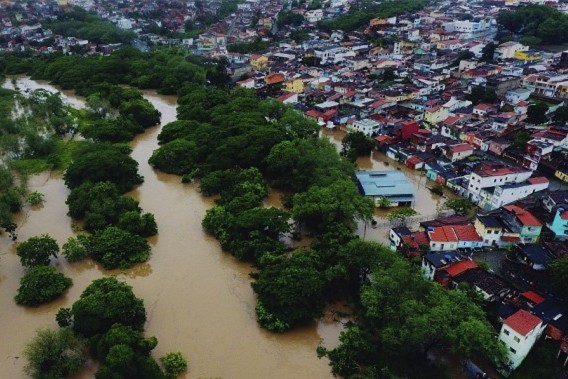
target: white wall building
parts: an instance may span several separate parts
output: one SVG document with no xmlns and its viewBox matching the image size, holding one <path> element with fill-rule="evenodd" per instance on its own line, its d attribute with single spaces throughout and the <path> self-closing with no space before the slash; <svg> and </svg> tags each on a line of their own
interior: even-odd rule
<svg viewBox="0 0 568 379">
<path fill-rule="evenodd" d="M 381 132 L 381 124 L 376 121 L 369 119 L 361 119 L 363 120 L 358 120 L 354 122 L 351 126 L 348 126 L 348 131 L 354 132 L 357 131 L 361 132 L 370 137 L 377 134 Z"/>
<path fill-rule="evenodd" d="M 480 199 L 480 193 L 484 188 L 495 187 L 508 184 L 524 182 L 529 179 L 532 174 L 532 171 L 521 167 L 505 167 L 502 165 L 498 165 L 482 164 L 480 168 L 470 174 L 467 190 L 469 199 L 477 203 Z"/>
<path fill-rule="evenodd" d="M 512 41 L 508 41 L 499 45 L 494 52 L 494 60 L 502 60 L 515 58 L 514 57 L 515 52 L 520 51 L 528 51 L 530 46 L 525 46 L 520 43 Z"/>
<path fill-rule="evenodd" d="M 542 333 L 545 327 L 541 319 L 524 310 L 521 309 L 504 320 L 499 336 L 499 340 L 503 342 L 507 349 L 509 364 L 511 371 L 516 369 L 520 365 Z"/>
</svg>

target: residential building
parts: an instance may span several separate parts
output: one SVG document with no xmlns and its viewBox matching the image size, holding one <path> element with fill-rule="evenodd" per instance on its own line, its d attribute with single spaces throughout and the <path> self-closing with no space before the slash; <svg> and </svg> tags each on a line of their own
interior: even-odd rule
<svg viewBox="0 0 568 379">
<path fill-rule="evenodd" d="M 521 52 L 529 50 L 529 46 L 522 45 L 521 43 L 512 41 L 508 41 L 499 45 L 495 50 L 493 58 L 498 61 L 514 58 L 516 52 L 519 51 Z"/>
<path fill-rule="evenodd" d="M 532 171 L 521 167 L 508 167 L 499 163 L 488 162 L 483 163 L 470 174 L 467 188 L 467 197 L 472 201 L 477 203 L 480 199 L 480 193 L 483 188 L 493 187 L 514 183 L 519 183 L 529 179 L 532 174 Z"/>
<path fill-rule="evenodd" d="M 370 137 L 379 134 L 381 130 L 382 125 L 378 122 L 374 120 L 369 118 L 358 120 L 353 123 L 347 127 L 347 130 L 351 132 L 357 132 L 355 131 L 361 132 Z"/>
<path fill-rule="evenodd" d="M 504 205 L 509 204 L 533 194 L 547 189 L 549 185 L 549 180 L 544 177 L 535 177 L 533 178 L 529 178 L 526 182 L 509 184 L 483 188 L 479 191 L 479 198 L 477 205 L 482 209 L 486 211 L 497 209 Z"/>
<path fill-rule="evenodd" d="M 533 315 L 527 311 L 520 309 L 512 315 L 506 318 L 503 323 L 499 336 L 499 340 L 503 342 L 507 349 L 509 364 L 511 371 L 519 367 L 522 362 L 528 354 L 533 346 L 540 337 L 544 329 L 543 322 L 539 317 Z"/>
<path fill-rule="evenodd" d="M 250 64 L 253 69 L 257 71 L 263 70 L 267 68 L 268 63 L 268 59 L 266 56 L 257 54 L 252 54 L 250 57 Z"/>
<path fill-rule="evenodd" d="M 501 223 L 498 218 L 490 215 L 477 215 L 474 224 L 475 229 L 481 237 L 483 241 L 483 246 L 497 246 L 501 239 L 503 228 Z"/>
<path fill-rule="evenodd" d="M 456 252 L 447 251 L 442 253 L 438 252 L 430 252 L 423 255 L 422 260 L 421 269 L 425 279 L 433 281 L 435 280 L 436 274 L 439 271 L 449 267 L 459 262 L 463 261 L 468 262 L 471 267 L 477 267 L 477 264 L 460 254 Z"/>
<path fill-rule="evenodd" d="M 568 239 L 568 204 L 562 204 L 556 208 L 553 219 L 549 226 L 550 229 L 555 233 L 556 239 L 563 240 Z"/>
<path fill-rule="evenodd" d="M 460 143 L 462 144 L 457 144 L 449 146 L 445 149 L 446 151 L 446 156 L 451 162 L 455 162 L 464 159 L 473 154 L 474 147 L 467 143 Z"/>
<path fill-rule="evenodd" d="M 504 213 L 506 220 L 512 228 L 513 231 L 518 233 L 522 243 L 536 243 L 539 238 L 543 224 L 531 213 L 515 205 L 508 205 L 503 207 Z"/>
<path fill-rule="evenodd" d="M 482 247 L 483 241 L 473 225 L 445 225 L 447 226 L 428 227 L 427 234 L 429 238 L 431 251 L 446 251 L 458 249 L 470 249 Z"/>
</svg>

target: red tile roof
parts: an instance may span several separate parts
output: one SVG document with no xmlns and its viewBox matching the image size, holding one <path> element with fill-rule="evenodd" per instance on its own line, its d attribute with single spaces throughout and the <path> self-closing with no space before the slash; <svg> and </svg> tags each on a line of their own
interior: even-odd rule
<svg viewBox="0 0 568 379">
<path fill-rule="evenodd" d="M 482 239 L 473 225 L 455 225 L 457 226 L 452 226 L 456 235 L 457 235 L 459 241 L 482 241 Z"/>
<path fill-rule="evenodd" d="M 528 181 L 531 184 L 540 184 L 547 183 L 550 181 L 545 177 L 536 177 L 532 178 L 529 178 Z"/>
<path fill-rule="evenodd" d="M 568 220 L 568 210 L 566 210 L 560 214 L 561 219 L 566 220 Z"/>
<path fill-rule="evenodd" d="M 429 237 L 430 241 L 439 242 L 457 242 L 458 239 L 452 227 L 450 226 L 441 226 L 439 227 L 434 227 L 433 230 L 428 232 Z"/>
<path fill-rule="evenodd" d="M 523 293 L 520 295 L 527 299 L 536 304 L 540 304 L 541 303 L 545 300 L 545 298 L 533 291 L 528 291 Z"/>
<path fill-rule="evenodd" d="M 450 151 L 454 152 L 461 152 L 473 150 L 473 147 L 470 145 L 466 143 L 462 143 L 462 144 L 453 145 L 449 147 Z"/>
<path fill-rule="evenodd" d="M 504 325 L 506 325 L 518 333 L 524 336 L 537 327 L 542 321 L 539 317 L 535 316 L 530 313 L 526 311 L 521 309 L 515 313 L 504 320 Z"/>
<path fill-rule="evenodd" d="M 542 226 L 542 223 L 531 213 L 517 206 L 513 205 L 503 206 L 508 211 L 514 213 L 519 221 L 525 226 Z"/>
<path fill-rule="evenodd" d="M 478 267 L 478 265 L 473 261 L 465 260 L 467 261 L 462 261 L 458 262 L 447 268 L 444 270 L 452 277 L 454 277 L 468 270 L 473 269 Z"/>
<path fill-rule="evenodd" d="M 417 156 L 412 156 L 406 160 L 406 163 L 413 165 L 415 165 L 422 162 L 424 161 L 419 157 Z"/>
</svg>

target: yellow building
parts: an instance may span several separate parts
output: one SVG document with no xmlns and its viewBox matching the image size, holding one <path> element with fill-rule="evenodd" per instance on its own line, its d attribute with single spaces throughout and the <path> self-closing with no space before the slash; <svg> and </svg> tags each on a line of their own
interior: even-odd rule
<svg viewBox="0 0 568 379">
<path fill-rule="evenodd" d="M 287 92 L 291 92 L 299 94 L 304 92 L 304 83 L 302 80 L 298 79 L 293 79 L 288 81 L 287 81 L 285 85 L 285 89 Z"/>
<path fill-rule="evenodd" d="M 436 124 L 444 120 L 448 117 L 448 109 L 444 107 L 440 106 L 438 106 L 427 109 L 424 116 L 424 120 L 429 123 L 432 124 Z"/>
<path fill-rule="evenodd" d="M 564 166 L 566 167 L 561 167 L 557 169 L 555 173 L 555 177 L 556 177 L 562 181 L 567 182 L 568 182 L 568 167 Z"/>
<path fill-rule="evenodd" d="M 530 51 L 516 51 L 514 54 L 514 59 L 517 59 L 522 60 L 526 62 L 533 62 L 538 61 L 542 59 L 542 57 L 539 53 L 535 52 L 528 50 Z"/>
<path fill-rule="evenodd" d="M 250 58 L 250 62 L 251 66 L 254 70 L 262 70 L 266 68 L 268 64 L 268 58 L 265 56 L 257 54 L 252 54 Z"/>
</svg>

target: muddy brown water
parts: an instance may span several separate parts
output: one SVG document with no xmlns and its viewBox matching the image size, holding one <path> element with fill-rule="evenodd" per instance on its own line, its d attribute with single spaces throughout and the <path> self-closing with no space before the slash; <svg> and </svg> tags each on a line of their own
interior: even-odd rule
<svg viewBox="0 0 568 379">
<path fill-rule="evenodd" d="M 273 334 L 258 327 L 254 313 L 255 297 L 250 286 L 251 267 L 222 252 L 217 241 L 202 230 L 201 221 L 213 200 L 201 197 L 195 184 L 183 185 L 178 177 L 156 172 L 146 162 L 155 148 L 160 127 L 153 127 L 132 141 L 133 156 L 139 163 L 139 170 L 146 181 L 130 194 L 138 199 L 144 211 L 154 213 L 159 229 L 159 235 L 151 239 L 152 255 L 148 262 L 125 271 L 105 271 L 90 260 L 70 265 L 62 257 L 52 261 L 60 270 L 73 279 L 73 285 L 65 296 L 49 304 L 33 309 L 16 306 L 13 299 L 24 271 L 15 253 L 15 245 L 5 233 L 0 238 L 0 378 L 18 379 L 27 377 L 23 371 L 24 361 L 21 354 L 23 347 L 34 335 L 36 329 L 43 327 L 56 328 L 55 314 L 60 307 L 69 307 L 92 280 L 109 275 L 116 275 L 133 286 L 135 294 L 144 300 L 147 312 L 146 335 L 156 336 L 159 342 L 153 354 L 158 357 L 169 351 L 180 351 L 190 360 L 188 378 L 221 377 L 225 379 L 256 378 L 331 378 L 327 359 L 317 359 L 315 348 L 321 343 L 328 347 L 336 346 L 342 325 L 330 317 L 283 334 Z M 51 234 L 61 245 L 75 233 L 65 202 L 68 192 L 60 174 L 46 173 L 29 178 L 30 191 L 39 191 L 45 195 L 45 204 L 36 208 L 25 207 L 17 216 L 19 241 L 44 233 Z M 162 114 L 162 125 L 176 119 L 176 97 L 161 96 L 152 91 L 145 91 L 144 95 Z M 18 77 L 18 85 L 22 90 L 42 88 L 52 91 L 59 90 L 45 82 Z M 75 107 L 83 106 L 83 99 L 64 90 L 63 98 Z M 97 366 L 91 362 L 76 378 L 92 378 Z M 278 198 L 274 195 L 266 202 L 270 205 L 278 205 Z M 4 85 L 11 88 L 9 79 Z"/>
<path fill-rule="evenodd" d="M 418 212 L 417 217 L 424 217 L 429 216 L 435 218 L 439 208 L 443 205 L 447 198 L 452 198 L 456 196 L 448 191 L 446 191 L 444 196 L 436 195 L 429 190 L 435 183 L 427 179 L 424 172 L 410 169 L 404 165 L 389 158 L 384 154 L 378 151 L 373 151 L 369 156 L 363 157 L 359 157 L 356 162 L 359 170 L 376 170 L 380 171 L 391 170 L 399 170 L 405 174 L 410 184 L 414 187 L 416 200 L 412 208 Z M 368 239 L 388 244 L 388 232 L 390 227 L 384 227 L 372 228 L 368 225 L 360 223 L 357 232 L 357 234 Z M 339 130 L 331 130 L 324 128 L 321 134 L 329 139 L 339 149 L 341 149 L 341 141 L 347 132 Z M 381 223 L 393 208 L 381 209 L 375 208 L 374 218 Z M 417 227 L 416 223 L 414 223 L 411 227 Z"/>
</svg>

